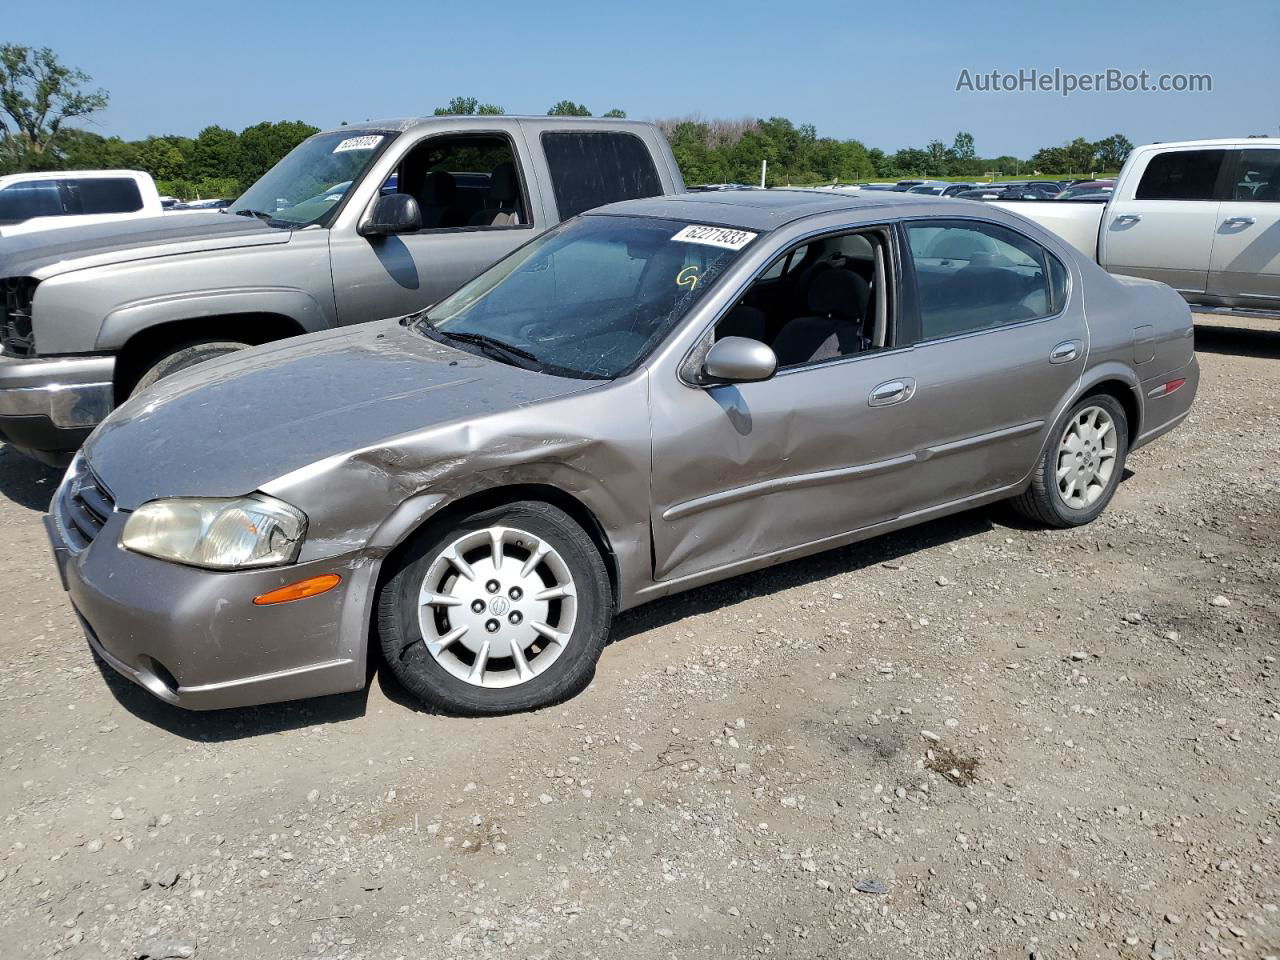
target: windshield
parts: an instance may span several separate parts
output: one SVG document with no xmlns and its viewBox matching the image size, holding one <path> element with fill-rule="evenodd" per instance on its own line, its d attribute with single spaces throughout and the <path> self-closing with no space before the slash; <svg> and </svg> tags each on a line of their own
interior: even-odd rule
<svg viewBox="0 0 1280 960">
<path fill-rule="evenodd" d="M 341 199 L 348 187 L 361 176 L 381 150 L 396 134 L 378 132 L 355 135 L 339 131 L 315 136 L 303 142 L 284 157 L 227 209 L 231 214 L 254 215 L 290 226 L 303 226 L 324 221 Z"/>
<path fill-rule="evenodd" d="M 756 236 L 753 232 L 663 219 L 610 216 L 580 217 L 523 247 L 434 307 L 418 324 L 424 333 L 505 361 L 559 375 L 611 379 L 628 371 L 648 354 Z"/>
</svg>

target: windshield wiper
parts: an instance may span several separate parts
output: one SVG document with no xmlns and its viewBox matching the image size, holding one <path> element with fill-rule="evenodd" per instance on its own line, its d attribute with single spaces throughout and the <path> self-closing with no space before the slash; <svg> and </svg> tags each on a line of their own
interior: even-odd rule
<svg viewBox="0 0 1280 960">
<path fill-rule="evenodd" d="M 504 359 L 524 368 L 542 371 L 545 365 L 536 355 L 527 350 L 490 336 L 483 334 L 467 332 L 455 332 L 443 330 L 428 321 L 423 325 L 437 336 L 451 340 L 475 345 L 491 356 L 498 355 L 498 359 Z"/>
<path fill-rule="evenodd" d="M 272 214 L 247 208 L 235 211 L 235 216 L 256 217 L 269 224 L 277 221 Z"/>
</svg>

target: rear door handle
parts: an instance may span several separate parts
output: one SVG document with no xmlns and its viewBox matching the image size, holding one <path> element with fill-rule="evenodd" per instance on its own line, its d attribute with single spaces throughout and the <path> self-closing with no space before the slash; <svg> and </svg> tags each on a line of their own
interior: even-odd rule
<svg viewBox="0 0 1280 960">
<path fill-rule="evenodd" d="M 1223 226 L 1227 226 L 1240 225 L 1245 226 L 1256 224 L 1256 218 L 1252 216 L 1234 216 L 1223 221 Z"/>
<path fill-rule="evenodd" d="M 1070 362 L 1076 359 L 1078 355 L 1080 346 L 1079 342 L 1074 340 L 1061 342 L 1053 348 L 1050 353 L 1049 358 L 1050 363 L 1057 364 Z"/>
<path fill-rule="evenodd" d="M 1132 223 L 1140 222 L 1142 218 L 1140 214 L 1123 214 L 1117 216 L 1114 221 L 1115 224 Z"/>
<path fill-rule="evenodd" d="M 913 378 L 900 378 L 877 385 L 871 392 L 868 401 L 868 405 L 873 407 L 884 406 L 907 401 L 914 394 L 915 382 Z"/>
</svg>

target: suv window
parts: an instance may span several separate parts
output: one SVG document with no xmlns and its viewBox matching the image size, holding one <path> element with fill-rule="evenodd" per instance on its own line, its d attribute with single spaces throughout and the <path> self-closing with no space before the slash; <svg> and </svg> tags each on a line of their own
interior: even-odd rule
<svg viewBox="0 0 1280 960">
<path fill-rule="evenodd" d="M 930 340 L 988 329 L 1054 315 L 1065 306 L 1067 275 L 1065 266 L 1042 246 L 1015 231 L 993 223 L 931 221 L 906 225 L 916 275 L 922 340 Z"/>
<path fill-rule="evenodd" d="M 67 209 L 69 213 L 90 215 L 99 214 L 118 214 L 135 212 L 143 208 L 143 200 L 136 182 L 130 178 L 86 178 L 64 180 L 63 185 L 67 195 Z"/>
<path fill-rule="evenodd" d="M 416 197 L 421 211 L 424 230 L 526 227 L 531 224 L 528 207 L 511 142 L 504 134 L 431 137 L 414 147 L 402 160 L 395 175 L 394 190 Z M 390 178 L 382 192 L 393 192 Z"/>
<path fill-rule="evenodd" d="M 1238 153 L 1230 182 L 1228 199 L 1239 201 L 1266 202 L 1280 202 L 1280 149 L 1245 148 Z"/>
<path fill-rule="evenodd" d="M 542 134 L 541 141 L 550 171 L 560 219 L 567 219 L 587 210 L 617 201 L 662 195 L 662 187 L 654 162 L 643 140 L 630 133 L 607 132 L 549 131 Z"/>
<path fill-rule="evenodd" d="M 1221 166 L 1226 155 L 1226 150 L 1179 150 L 1155 155 L 1149 162 L 1137 187 L 1135 198 L 1141 200 L 1210 200 L 1215 198 L 1215 188 Z"/>
<path fill-rule="evenodd" d="M 61 216 L 64 212 L 57 184 L 54 180 L 38 180 L 11 184 L 0 191 L 0 223 L 16 224 L 32 218 L 46 216 Z"/>
</svg>

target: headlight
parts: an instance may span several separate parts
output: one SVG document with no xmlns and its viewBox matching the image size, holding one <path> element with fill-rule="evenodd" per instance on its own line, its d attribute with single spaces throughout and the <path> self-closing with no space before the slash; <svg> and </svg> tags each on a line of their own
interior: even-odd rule
<svg viewBox="0 0 1280 960">
<path fill-rule="evenodd" d="M 184 564 L 215 569 L 231 569 L 272 566 L 291 563 L 296 559 L 306 529 L 307 519 L 301 511 L 279 500 L 260 494 L 245 497 L 226 499 L 181 498 L 152 501 L 141 506 L 127 519 L 122 536 L 122 545 L 132 551 Z"/>
</svg>

